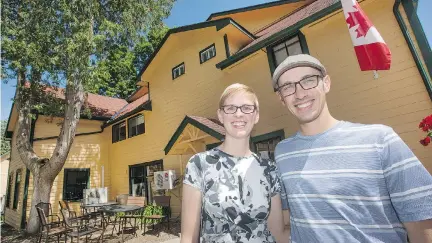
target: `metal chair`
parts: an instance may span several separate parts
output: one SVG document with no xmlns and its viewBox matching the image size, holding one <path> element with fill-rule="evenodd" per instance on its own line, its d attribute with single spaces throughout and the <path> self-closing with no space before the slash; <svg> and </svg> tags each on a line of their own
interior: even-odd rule
<svg viewBox="0 0 432 243">
<path fill-rule="evenodd" d="M 57 216 L 58 220 L 57 222 L 49 222 L 45 213 L 46 208 L 48 207 L 43 208 L 39 207 L 36 205 L 36 209 L 38 214 L 40 225 L 40 235 L 38 241 L 39 243 L 43 240 L 42 239 L 44 235 L 47 243 L 49 239 L 49 238 L 53 236 L 57 236 L 57 242 L 60 242 L 60 236 L 65 235 L 65 243 L 66 241 L 66 234 L 69 230 L 67 228 L 60 225 L 60 218 L 56 215 L 49 215 L 52 216 Z M 42 206 L 47 204 L 45 203 L 39 203 L 40 204 L 37 204 Z"/>
<path fill-rule="evenodd" d="M 52 212 L 52 208 L 50 203 L 39 202 L 39 203 L 34 206 L 37 208 L 39 208 L 43 210 L 46 218 L 47 218 L 49 223 L 55 222 L 55 223 L 59 223 L 57 224 L 60 225 L 60 217 Z M 56 222 L 54 221 L 58 221 Z"/>
<path fill-rule="evenodd" d="M 60 211 L 62 216 L 64 220 L 64 225 L 68 230 L 69 231 L 65 234 L 71 238 L 72 243 L 74 238 L 77 238 L 78 243 L 79 243 L 81 237 L 85 237 L 86 242 L 90 236 L 96 232 L 101 231 L 102 231 L 100 236 L 99 237 L 102 241 L 103 243 L 103 235 L 106 229 L 102 223 L 102 228 L 100 228 L 89 226 L 88 221 L 83 218 L 71 218 L 69 213 L 67 209 L 61 209 Z"/>
<path fill-rule="evenodd" d="M 146 231 L 146 229 L 145 231 L 147 220 L 159 221 L 160 224 L 162 228 L 162 224 L 165 219 L 167 224 L 167 229 L 170 230 L 170 223 L 171 213 L 170 202 L 171 196 L 155 196 L 153 197 L 154 201 L 154 205 L 162 207 L 162 215 L 156 214 L 155 214 L 153 210 L 152 215 L 147 216 L 143 216 L 142 224 L 144 224 L 143 231 L 144 236 Z M 153 222 L 153 226 L 152 224 L 153 230 L 154 228 L 155 222 Z"/>
</svg>

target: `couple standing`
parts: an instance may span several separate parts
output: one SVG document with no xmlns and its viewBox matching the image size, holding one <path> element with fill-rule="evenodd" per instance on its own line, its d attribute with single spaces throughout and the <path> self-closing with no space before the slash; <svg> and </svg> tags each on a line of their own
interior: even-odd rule
<svg viewBox="0 0 432 243">
<path fill-rule="evenodd" d="M 225 141 L 218 147 L 192 156 L 187 165 L 184 179 L 182 209 L 182 243 L 199 242 L 335 242 L 409 242 L 432 242 L 432 177 L 413 153 L 392 128 L 382 125 L 366 125 L 337 120 L 330 114 L 326 101 L 326 95 L 330 90 L 331 81 L 324 66 L 312 56 L 302 54 L 289 57 L 277 67 L 273 75 L 273 87 L 285 107 L 296 117 L 300 128 L 296 134 L 280 142 L 275 149 L 275 162 L 261 158 L 249 149 L 249 141 L 252 128 L 259 121 L 259 105 L 257 97 L 252 89 L 244 85 L 234 84 L 228 87 L 221 96 L 217 116 L 226 129 Z"/>
</svg>

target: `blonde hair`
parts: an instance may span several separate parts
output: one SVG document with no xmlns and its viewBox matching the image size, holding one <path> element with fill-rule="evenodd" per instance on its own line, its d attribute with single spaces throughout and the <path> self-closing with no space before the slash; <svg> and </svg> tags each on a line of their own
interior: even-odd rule
<svg viewBox="0 0 432 243">
<path fill-rule="evenodd" d="M 253 89 L 243 84 L 238 83 L 234 83 L 226 88 L 222 94 L 220 98 L 219 104 L 219 108 L 221 108 L 224 104 L 226 100 L 227 99 L 234 94 L 242 92 L 251 96 L 253 102 L 256 107 L 257 110 L 259 110 L 259 105 L 257 96 Z"/>
</svg>

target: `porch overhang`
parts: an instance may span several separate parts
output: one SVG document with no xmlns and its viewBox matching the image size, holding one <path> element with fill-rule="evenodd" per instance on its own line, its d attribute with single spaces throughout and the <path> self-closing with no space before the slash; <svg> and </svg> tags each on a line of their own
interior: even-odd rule
<svg viewBox="0 0 432 243">
<path fill-rule="evenodd" d="M 197 146 L 206 144 L 205 145 L 217 143 L 223 141 L 225 134 L 225 130 L 223 126 L 217 121 L 213 119 L 195 116 L 185 116 L 185 117 L 169 141 L 164 150 L 166 155 L 177 155 L 184 154 L 190 152 L 197 153 L 200 149 L 197 148 Z"/>
</svg>

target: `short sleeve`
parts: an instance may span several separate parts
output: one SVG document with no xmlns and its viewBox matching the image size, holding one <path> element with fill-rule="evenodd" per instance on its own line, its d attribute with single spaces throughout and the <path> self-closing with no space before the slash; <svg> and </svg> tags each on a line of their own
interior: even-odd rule
<svg viewBox="0 0 432 243">
<path fill-rule="evenodd" d="M 279 177 L 277 172 L 277 168 L 274 162 L 270 161 L 269 160 L 270 170 L 270 177 L 271 193 L 271 197 L 276 196 L 276 195 L 281 193 L 281 188 L 280 177 Z"/>
<path fill-rule="evenodd" d="M 288 200 L 284 183 L 283 182 L 279 168 L 276 165 L 276 175 L 279 181 L 280 185 L 280 194 L 282 205 L 282 209 L 285 210 L 289 210 Z"/>
<path fill-rule="evenodd" d="M 183 183 L 191 186 L 196 188 L 201 191 L 202 191 L 203 186 L 202 185 L 203 181 L 202 174 L 202 168 L 201 157 L 197 154 L 193 156 L 192 156 L 188 162 L 186 166 L 184 178 Z"/>
<path fill-rule="evenodd" d="M 414 154 L 411 150 L 395 132 L 390 128 L 386 126 L 386 131 L 381 141 L 382 145 L 381 158 L 384 175 L 390 198 L 399 218 L 403 222 L 408 222 L 432 219 L 432 176 Z"/>
</svg>

